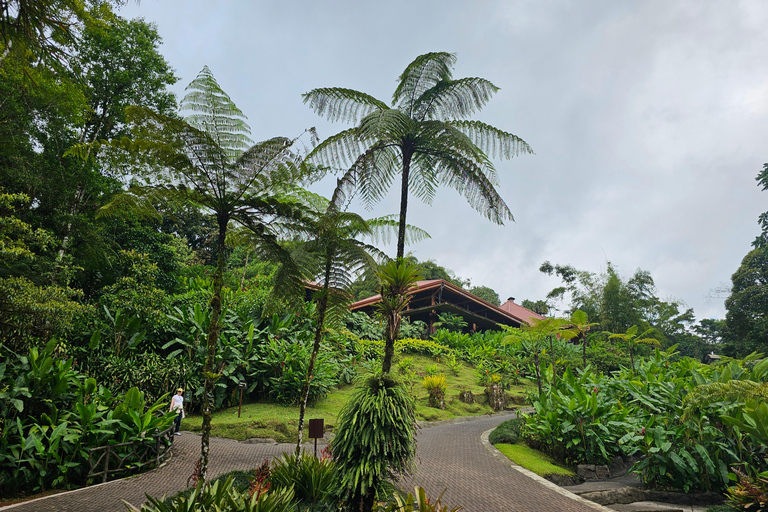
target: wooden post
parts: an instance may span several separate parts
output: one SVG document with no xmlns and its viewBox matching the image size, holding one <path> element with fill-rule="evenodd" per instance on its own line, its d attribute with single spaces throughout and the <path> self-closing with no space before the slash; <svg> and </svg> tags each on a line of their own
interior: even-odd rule
<svg viewBox="0 0 768 512">
<path fill-rule="evenodd" d="M 107 445 L 106 450 L 106 456 L 105 460 L 104 471 L 103 482 L 106 482 L 108 478 L 109 463 L 110 453 L 110 445 Z"/>
</svg>

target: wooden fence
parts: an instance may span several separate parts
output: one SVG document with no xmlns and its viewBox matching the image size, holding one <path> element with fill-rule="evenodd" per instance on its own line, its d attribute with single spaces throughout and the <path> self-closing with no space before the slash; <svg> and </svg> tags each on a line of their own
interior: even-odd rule
<svg viewBox="0 0 768 512">
<path fill-rule="evenodd" d="M 146 438 L 132 442 L 109 445 L 89 449 L 89 472 L 87 476 L 87 481 L 100 479 L 104 483 L 112 476 L 119 474 L 132 473 L 145 466 L 153 464 L 157 467 L 168 458 L 171 452 L 174 436 L 174 426 L 172 425 L 166 429 Z"/>
</svg>

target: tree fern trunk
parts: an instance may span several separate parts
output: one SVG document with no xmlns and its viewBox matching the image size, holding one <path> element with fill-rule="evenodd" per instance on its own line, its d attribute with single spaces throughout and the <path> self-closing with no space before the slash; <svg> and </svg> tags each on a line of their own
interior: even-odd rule
<svg viewBox="0 0 768 512">
<path fill-rule="evenodd" d="M 408 190 L 411 158 L 413 153 L 404 148 L 403 151 L 403 165 L 401 187 L 401 197 L 398 234 L 397 249 L 397 259 L 399 260 L 403 258 L 404 254 L 404 249 L 406 226 L 406 219 L 408 199 Z"/>
<path fill-rule="evenodd" d="M 303 439 L 303 433 L 304 421 L 311 381 L 316 360 L 320 345 L 328 303 L 329 283 L 331 268 L 331 261 L 329 257 L 326 262 L 325 274 L 325 278 L 322 295 L 318 303 L 318 317 L 315 332 L 313 349 L 307 369 L 307 376 L 301 399 L 298 426 L 298 440 L 296 450 L 296 456 L 300 455 L 301 446 Z"/>
<path fill-rule="evenodd" d="M 213 295 L 210 302 L 211 315 L 207 345 L 207 352 L 203 372 L 205 377 L 203 399 L 203 415 L 201 443 L 200 472 L 199 476 L 201 480 L 206 481 L 209 458 L 209 450 L 213 393 L 215 383 L 214 370 L 217 344 L 221 327 L 220 317 L 221 313 L 221 293 L 223 286 L 223 276 L 225 257 L 225 242 L 228 219 L 219 217 L 218 250 L 217 267 L 214 277 L 214 286 Z"/>
</svg>

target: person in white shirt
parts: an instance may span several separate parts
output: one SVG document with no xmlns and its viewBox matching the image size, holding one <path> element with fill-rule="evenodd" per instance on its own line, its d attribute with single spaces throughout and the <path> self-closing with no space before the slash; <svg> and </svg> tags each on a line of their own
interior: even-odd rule
<svg viewBox="0 0 768 512">
<path fill-rule="evenodd" d="M 183 401 L 184 403 L 183 394 L 183 388 L 178 388 L 175 395 L 172 397 L 169 411 L 178 411 L 177 416 L 174 421 L 175 431 L 175 435 L 180 436 L 180 428 L 181 420 L 185 417 L 184 408 Z"/>
</svg>

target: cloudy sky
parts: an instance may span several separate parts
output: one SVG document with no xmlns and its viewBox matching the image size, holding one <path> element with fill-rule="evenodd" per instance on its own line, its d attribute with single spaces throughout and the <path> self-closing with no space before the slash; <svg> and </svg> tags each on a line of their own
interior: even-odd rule
<svg viewBox="0 0 768 512">
<path fill-rule="evenodd" d="M 432 51 L 448 51 L 458 54 L 454 77 L 478 76 L 490 80 L 502 89 L 475 118 L 520 136 L 532 146 L 536 154 L 495 163 L 501 178 L 500 190 L 516 219 L 503 227 L 489 223 L 451 189 L 440 189 L 431 207 L 412 201 L 408 221 L 430 232 L 432 239 L 409 247 L 419 259 L 433 259 L 476 284 L 493 287 L 502 298 L 539 299 L 560 282 L 537 272 L 543 260 L 600 272 L 610 260 L 626 278 L 638 268 L 651 271 L 662 298 L 677 298 L 695 309 L 697 317 L 724 317 L 723 297 L 710 298 L 714 289 L 727 285 L 758 231 L 757 216 L 768 209 L 768 193 L 759 190 L 754 178 L 768 159 L 768 3 L 761 1 L 628 1 L 402 0 L 254 1 L 147 0 L 126 6 L 121 15 L 155 22 L 164 41 L 161 50 L 181 78 L 175 89 L 179 95 L 205 64 L 249 119 L 254 140 L 295 135 L 314 125 L 324 139 L 348 126 L 326 123 L 301 102 L 301 94 L 317 87 L 339 86 L 361 90 L 389 103 L 399 73 L 418 55 Z M 370 213 L 370 217 L 399 211 L 394 192 Z M 330 186 L 321 184 L 315 191 L 328 195 Z"/>
</svg>

